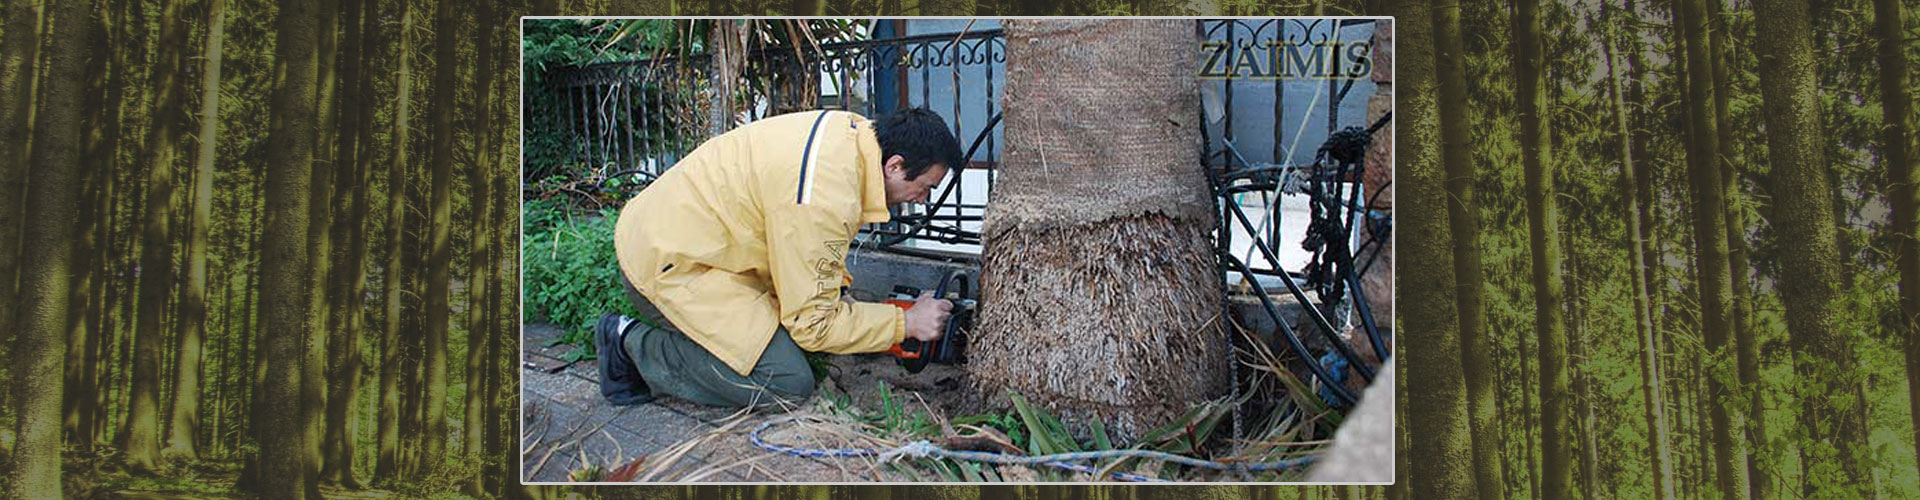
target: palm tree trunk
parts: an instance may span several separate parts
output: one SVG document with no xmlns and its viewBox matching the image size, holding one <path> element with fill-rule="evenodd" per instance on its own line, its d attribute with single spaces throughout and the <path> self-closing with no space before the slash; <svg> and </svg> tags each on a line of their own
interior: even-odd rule
<svg viewBox="0 0 1920 500">
<path fill-rule="evenodd" d="M 1100 417 L 1120 439 L 1129 439 L 1185 412 L 1188 406 L 1224 392 L 1229 356 L 1225 326 L 1218 318 L 1223 298 L 1210 237 L 1215 221 L 1204 173 L 1193 160 L 1199 158 L 1197 61 L 1189 56 L 1197 37 L 1190 21 L 1008 22 L 1007 151 L 995 192 L 996 210 L 987 216 L 981 280 L 984 302 L 967 365 L 973 385 L 985 395 L 1014 389 L 1072 420 Z M 1083 132 L 1087 123 L 1117 124 L 1098 133 Z M 1090 72 L 1059 72 L 1062 67 L 1089 68 Z M 1114 179 L 1139 179 L 1141 183 L 1115 183 Z"/>
<path fill-rule="evenodd" d="M 1838 329 L 1840 311 L 1834 308 L 1841 273 L 1825 153 L 1828 144 L 1821 125 L 1813 48 L 1809 40 L 1808 7 L 1804 0 L 1761 0 L 1755 2 L 1756 39 L 1773 182 L 1774 216 L 1783 262 L 1795 262 L 1796 272 L 1783 273 L 1782 296 L 1791 343 L 1797 352 L 1795 368 L 1802 382 L 1816 388 L 1801 401 L 1800 422 L 1809 443 L 1801 448 L 1806 494 L 1865 496 L 1868 478 L 1854 451 L 1866 447 L 1866 424 L 1842 409 L 1851 404 L 1850 366 L 1857 364 L 1847 334 Z"/>
<path fill-rule="evenodd" d="M 1466 378 L 1473 451 L 1473 468 L 1481 500 L 1501 500 L 1505 492 L 1496 486 L 1505 483 L 1498 457 L 1501 442 L 1497 427 L 1492 352 L 1485 335 L 1486 317 L 1483 296 L 1484 282 L 1479 241 L 1480 228 L 1467 103 L 1466 65 L 1460 25 L 1460 6 L 1458 0 L 1436 0 L 1433 14 L 1440 97 L 1438 104 L 1443 161 L 1446 167 L 1446 185 L 1456 287 L 1460 325 L 1461 358 Z"/>
<path fill-rule="evenodd" d="M 13 373 L 61 374 L 65 360 L 62 333 L 69 316 L 85 312 L 70 310 L 69 276 L 74 256 L 74 223 L 79 213 L 79 178 L 82 134 L 87 5 L 79 2 L 49 4 L 55 33 L 47 59 L 46 85 L 41 85 L 31 160 L 36 179 L 27 193 L 25 220 L 38 221 L 22 227 L 23 244 L 36 251 L 21 254 L 19 308 L 12 327 L 19 333 L 13 347 Z M 13 392 L 18 414 L 14 422 L 15 441 L 5 474 L 7 499 L 61 499 L 61 397 L 64 388 L 61 376 L 46 377 L 14 377 Z"/>
</svg>

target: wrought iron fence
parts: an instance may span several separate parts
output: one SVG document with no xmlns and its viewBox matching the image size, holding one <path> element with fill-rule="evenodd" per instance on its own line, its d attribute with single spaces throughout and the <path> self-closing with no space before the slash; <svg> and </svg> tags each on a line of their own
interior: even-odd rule
<svg viewBox="0 0 1920 500">
<path fill-rule="evenodd" d="M 773 47 L 749 51 L 735 121 L 741 124 L 779 113 L 812 109 L 843 109 L 876 117 L 904 107 L 931 107 L 951 120 L 956 136 L 969 150 L 967 174 L 953 176 L 936 197 L 945 201 L 933 207 L 909 207 L 900 219 L 906 221 L 868 231 L 882 246 L 931 247 L 978 254 L 979 225 L 995 180 L 999 146 L 997 122 L 1007 45 L 999 28 L 970 31 L 823 44 L 809 48 Z M 555 93 L 565 119 L 558 121 L 569 147 L 566 163 L 590 168 L 608 176 L 656 177 L 708 137 L 712 108 L 712 68 L 706 55 L 604 63 L 555 71 L 542 91 Z M 1326 109 L 1319 115 L 1298 106 L 1300 84 L 1231 73 L 1208 91 L 1208 122 L 1203 124 L 1208 165 L 1283 169 L 1310 167 L 1315 139 L 1302 149 L 1302 140 L 1330 136 L 1343 123 L 1340 110 L 1358 79 L 1332 79 L 1310 85 L 1326 93 L 1310 98 L 1306 108 Z M 1222 41 L 1230 46 L 1338 42 L 1339 29 L 1373 21 L 1320 19 L 1229 19 L 1196 21 L 1196 33 L 1204 40 Z M 1280 234 L 1281 217 L 1270 217 L 1259 231 L 1232 237 L 1240 248 L 1243 237 Z M 1310 132 L 1306 118 L 1324 116 L 1324 130 Z M 1279 269 L 1255 264 L 1254 273 L 1279 275 Z M 1286 119 L 1291 114 L 1301 114 L 1298 124 Z"/>
</svg>

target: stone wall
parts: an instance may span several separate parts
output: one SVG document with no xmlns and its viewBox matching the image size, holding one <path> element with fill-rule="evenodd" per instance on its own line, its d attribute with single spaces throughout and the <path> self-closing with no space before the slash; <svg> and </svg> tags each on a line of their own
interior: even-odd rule
<svg viewBox="0 0 1920 500">
<path fill-rule="evenodd" d="M 1364 180 L 1366 192 L 1378 194 L 1370 208 L 1377 213 L 1386 216 L 1392 215 L 1393 195 L 1391 183 L 1393 176 L 1394 128 L 1391 123 L 1375 134 L 1366 158 L 1367 168 Z M 1372 41 L 1374 51 L 1372 80 L 1379 86 L 1369 103 L 1368 124 L 1372 123 L 1385 113 L 1392 110 L 1394 101 L 1393 68 L 1393 28 L 1391 20 L 1381 20 L 1375 30 Z M 1364 292 L 1367 296 L 1374 316 L 1383 328 L 1392 329 L 1393 308 L 1392 301 L 1394 283 L 1393 272 L 1393 238 L 1389 237 L 1381 249 L 1379 259 L 1361 279 Z M 1363 247 L 1371 237 L 1369 232 L 1362 232 Z"/>
</svg>

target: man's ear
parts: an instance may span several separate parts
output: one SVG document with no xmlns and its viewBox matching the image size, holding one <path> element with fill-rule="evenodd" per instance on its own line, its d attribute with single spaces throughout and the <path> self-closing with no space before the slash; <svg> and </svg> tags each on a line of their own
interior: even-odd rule
<svg viewBox="0 0 1920 500">
<path fill-rule="evenodd" d="M 887 157 L 883 163 L 883 171 L 891 171 L 900 170 L 904 175 L 905 163 L 904 156 L 896 154 Z"/>
</svg>

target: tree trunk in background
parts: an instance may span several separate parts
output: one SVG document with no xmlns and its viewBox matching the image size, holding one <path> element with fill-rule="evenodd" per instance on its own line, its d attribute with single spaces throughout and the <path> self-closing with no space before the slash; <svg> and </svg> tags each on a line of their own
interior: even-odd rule
<svg viewBox="0 0 1920 500">
<path fill-rule="evenodd" d="M 250 227 L 248 255 L 253 256 L 244 289 L 247 290 L 245 310 L 250 311 L 243 335 L 249 336 L 252 344 L 249 355 L 244 357 L 246 366 L 241 372 L 245 382 L 248 423 L 245 430 L 245 442 L 257 445 L 266 442 L 262 433 L 269 426 L 256 417 L 267 413 L 264 397 L 267 378 L 266 368 L 268 364 L 266 331 L 258 326 L 267 323 L 263 302 L 258 302 L 261 293 L 258 284 L 264 273 L 265 235 L 268 226 L 262 221 L 266 218 L 266 194 L 269 182 L 265 162 L 256 162 L 252 170 L 253 180 L 251 212 L 256 215 Z M 260 454 L 256 453 L 249 456 L 236 483 L 236 489 L 257 492 L 263 490 L 258 484 L 264 471 Z"/>
<path fill-rule="evenodd" d="M 398 391 L 402 361 L 398 355 L 401 327 L 403 232 L 407 196 L 406 181 L 406 162 L 408 157 L 411 86 L 412 82 L 410 33 L 414 25 L 410 2 L 400 2 L 399 31 L 395 48 L 398 66 L 395 76 L 396 95 L 394 117 L 390 133 L 393 151 L 389 160 L 387 228 L 388 232 L 386 241 L 387 261 L 383 266 L 384 276 L 382 282 L 385 312 L 381 350 L 382 356 L 380 372 L 376 480 L 397 479 L 400 471 L 399 450 L 400 395 Z"/>
<path fill-rule="evenodd" d="M 1207 182 L 1199 165 L 1197 58 L 1190 57 L 1198 41 L 1191 21 L 1102 21 L 1008 22 L 1006 154 L 994 195 L 997 208 L 986 219 L 981 282 L 983 302 L 966 369 L 982 395 L 1015 390 L 1071 420 L 1099 417 L 1124 441 L 1186 412 L 1190 405 L 1216 396 L 1228 386 L 1226 361 L 1230 355 L 1224 321 L 1218 320 L 1223 298 L 1210 237 L 1215 221 Z M 1076 123 L 1114 124 L 1095 133 Z M 1122 178 L 1148 180 L 1133 185 L 1110 182 Z M 1071 73 L 1056 71 L 1062 67 L 1087 68 Z"/>
<path fill-rule="evenodd" d="M 1538 350 L 1541 409 L 1542 494 L 1552 498 L 1572 498 L 1575 494 L 1572 478 L 1572 456 L 1571 399 L 1567 352 L 1568 344 L 1562 309 L 1560 249 L 1556 233 L 1560 228 L 1553 172 L 1550 133 L 1544 114 L 1548 112 L 1549 104 L 1544 91 L 1544 65 L 1535 0 L 1521 0 L 1515 12 L 1513 39 L 1521 158 L 1524 166 L 1535 307 L 1535 332 L 1539 339 Z"/>
<path fill-rule="evenodd" d="M 1731 88 L 1728 72 L 1730 43 L 1726 41 L 1727 26 L 1719 1 L 1708 3 L 1710 55 L 1713 80 L 1713 104 L 1715 129 L 1716 161 L 1720 174 L 1726 209 L 1725 236 L 1728 246 L 1729 287 L 1732 308 L 1729 312 L 1732 355 L 1723 357 L 1734 359 L 1739 386 L 1724 389 L 1716 399 L 1745 396 L 1755 402 L 1759 401 L 1763 381 L 1758 380 L 1758 347 L 1751 323 L 1751 302 L 1749 288 L 1750 265 L 1746 237 L 1745 209 L 1741 207 L 1742 185 L 1737 166 L 1742 163 L 1736 156 L 1729 107 Z M 1727 413 L 1727 432 L 1732 454 L 1731 477 L 1723 480 L 1740 492 L 1729 494 L 1728 498 L 1762 498 L 1761 481 L 1754 476 L 1765 476 L 1750 447 L 1765 442 L 1765 430 L 1756 422 L 1764 419 L 1761 405 L 1754 404 L 1739 410 L 1721 410 Z"/>
<path fill-rule="evenodd" d="M 789 0 L 786 14 L 792 16 L 821 16 L 825 15 L 824 7 L 826 2 L 823 0 Z"/>
<path fill-rule="evenodd" d="M 1899 0 L 1875 0 L 1875 30 L 1879 43 L 1878 51 L 1883 119 L 1881 149 L 1887 166 L 1889 191 L 1887 195 L 1892 205 L 1894 231 L 1898 245 L 1895 252 L 1900 276 L 1901 338 L 1907 339 L 1904 347 L 1915 443 L 1920 446 L 1920 238 L 1920 217 L 1915 217 L 1920 204 L 1920 169 L 1916 168 L 1912 141 L 1913 125 L 1908 72 L 1909 62 L 1903 51 L 1911 45 L 1904 40 L 1902 6 Z"/>
<path fill-rule="evenodd" d="M 122 234 L 114 226 L 120 218 L 118 212 L 121 182 L 118 173 L 125 171 L 117 157 L 124 139 L 127 82 L 131 73 L 129 52 L 126 48 L 131 37 L 126 21 L 130 6 L 123 4 L 115 7 L 110 17 L 101 22 L 113 32 L 108 39 L 112 75 L 107 87 L 106 119 L 101 130 L 108 141 L 102 152 L 112 152 L 99 158 L 102 163 L 97 167 L 113 173 L 106 176 L 101 197 L 96 202 L 99 221 L 93 225 L 99 244 L 92 259 L 96 266 L 92 302 L 95 306 L 90 331 L 95 332 L 91 350 L 85 360 L 87 401 L 81 403 L 86 413 L 81 416 L 82 432 L 88 437 L 87 446 L 91 447 L 108 439 L 107 426 L 109 388 L 105 376 L 114 333 L 108 330 L 112 323 L 113 305 L 119 298 L 114 283 L 122 270 L 115 262 L 119 254 L 114 242 Z"/>
<path fill-rule="evenodd" d="M 368 197 L 372 182 L 371 137 L 375 130 L 372 121 L 376 105 L 369 97 L 373 78 L 366 69 L 374 56 L 370 47 L 379 37 L 373 7 L 361 0 L 347 6 L 349 29 L 355 30 L 346 39 L 347 87 L 340 102 L 351 111 L 351 121 L 342 121 L 338 129 L 349 141 L 340 148 L 353 175 L 337 179 L 336 192 L 350 209 L 350 215 L 335 234 L 345 233 L 345 243 L 340 246 L 347 255 L 346 265 L 336 281 L 336 295 L 344 297 L 343 307 L 337 308 L 345 338 L 334 350 L 344 350 L 340 365 L 329 389 L 329 435 L 337 432 L 343 437 L 327 458 L 321 478 L 350 489 L 359 489 L 363 487 L 354 474 L 360 422 L 359 399 L 363 362 L 360 347 L 361 339 L 365 337 L 365 290 L 367 274 L 367 222 L 371 209 Z M 331 475 L 324 473 L 331 467 Z"/>
<path fill-rule="evenodd" d="M 318 0 L 315 6 L 317 10 L 315 124 L 312 153 L 315 166 L 310 173 L 308 225 L 304 237 L 309 249 L 307 288 L 310 314 L 308 326 L 302 330 L 305 344 L 300 368 L 300 431 L 305 435 L 302 450 L 307 456 L 303 466 L 310 468 L 304 472 L 312 483 L 308 487 L 317 494 L 320 468 L 324 461 L 327 366 L 329 347 L 329 314 L 335 303 L 329 295 L 327 286 L 334 271 L 332 232 L 334 177 L 338 166 L 334 149 L 336 132 L 337 106 L 334 99 L 336 86 L 338 9 L 333 0 Z"/>
<path fill-rule="evenodd" d="M 427 323 L 426 328 L 423 402 L 425 406 L 422 465 L 429 470 L 441 466 L 448 437 L 446 420 L 447 360 L 450 301 L 450 270 L 452 258 L 450 240 L 451 195 L 454 136 L 454 119 L 458 63 L 457 38 L 459 19 L 456 9 L 465 8 L 454 2 L 443 2 L 437 6 L 434 90 L 431 109 L 432 130 L 431 230 L 425 302 Z"/>
<path fill-rule="evenodd" d="M 1641 332 L 1643 395 L 1647 402 L 1652 435 L 1659 441 L 1653 442 L 1648 452 L 1666 458 L 1659 465 L 1655 484 L 1662 499 L 1674 498 L 1678 491 L 1678 479 L 1675 474 L 1680 461 L 1672 452 L 1675 441 L 1673 415 L 1667 408 L 1675 393 L 1668 389 L 1662 355 L 1665 343 L 1660 329 L 1666 308 L 1665 287 L 1657 285 L 1659 273 L 1664 265 L 1660 258 L 1662 247 L 1653 214 L 1658 212 L 1656 189 L 1659 163 L 1649 155 L 1639 154 L 1652 142 L 1650 127 L 1627 128 L 1626 123 L 1653 123 L 1644 108 L 1647 98 L 1644 83 L 1647 69 L 1636 23 L 1639 19 L 1634 0 L 1628 0 L 1623 13 L 1628 17 L 1622 28 L 1623 49 L 1627 63 L 1627 84 L 1625 102 L 1644 107 L 1620 109 L 1624 153 L 1643 160 L 1624 166 L 1623 177 L 1630 174 L 1637 183 L 1629 193 L 1635 200 L 1631 223 L 1640 229 L 1638 245 L 1639 255 L 1634 265 L 1639 269 L 1646 313 Z"/>
<path fill-rule="evenodd" d="M 1486 334 L 1486 317 L 1483 299 L 1484 282 L 1479 241 L 1479 206 L 1476 199 L 1470 120 L 1467 114 L 1468 95 L 1465 58 L 1460 25 L 1460 8 L 1458 0 L 1435 0 L 1433 12 L 1437 78 L 1440 95 L 1438 107 L 1449 221 L 1458 307 L 1461 359 L 1465 374 L 1473 452 L 1473 469 L 1481 500 L 1500 500 L 1504 497 L 1502 472 L 1498 455 L 1502 438 L 1498 432 L 1492 355 Z"/>
<path fill-rule="evenodd" d="M 4 26 L 0 26 L 0 45 L 10 49 L 0 52 L 0 201 L 0 213 L 24 214 L 30 175 L 28 165 L 35 70 L 41 43 L 39 3 L 33 0 L 6 0 L 0 9 L 4 16 Z M 14 304 L 20 268 L 22 230 L 25 217 L 0 217 L 0 304 Z M 0 308 L 0 325 L 13 325 L 15 307 Z M 0 413 L 10 413 L 12 406 L 0 399 Z M 0 345 L 14 334 L 10 332 L 0 335 Z M 8 351 L 0 347 L 0 355 Z"/>
<path fill-rule="evenodd" d="M 36 251 L 21 254 L 19 311 L 11 328 L 19 334 L 13 346 L 14 361 L 9 372 L 17 374 L 56 374 L 44 377 L 14 376 L 12 386 L 17 413 L 13 428 L 16 438 L 3 478 L 7 485 L 5 499 L 62 499 L 61 440 L 64 349 L 61 329 L 71 315 L 84 315 L 84 311 L 71 310 L 68 296 L 74 252 L 75 221 L 80 211 L 79 180 L 83 111 L 82 106 L 87 35 L 85 2 L 50 3 L 54 37 L 48 55 L 46 85 L 41 85 L 31 160 L 36 180 L 28 191 L 24 219 L 22 238 L 25 247 Z"/>
<path fill-rule="evenodd" d="M 1851 402 L 1850 367 L 1858 366 L 1847 333 L 1838 329 L 1841 311 L 1835 309 L 1841 272 L 1826 154 L 1827 140 L 1821 124 L 1813 46 L 1809 41 L 1808 8 L 1805 0 L 1760 0 L 1755 2 L 1756 44 L 1773 181 L 1774 217 L 1783 262 L 1796 262 L 1797 272 L 1782 273 L 1782 296 L 1791 342 L 1797 354 L 1794 368 L 1802 383 L 1812 388 L 1801 400 L 1800 427 L 1809 435 L 1801 450 L 1805 493 L 1811 498 L 1864 497 L 1869 480 L 1855 453 L 1866 448 L 1866 426 L 1845 409 Z"/>
<path fill-rule="evenodd" d="M 1711 471 L 1700 471 L 1698 465 L 1710 463 L 1711 449 L 1702 445 L 1698 414 L 1702 409 L 1691 402 L 1697 399 L 1691 368 L 1698 360 L 1698 352 L 1682 352 L 1677 336 L 1682 332 L 1698 332 L 1698 327 L 1684 323 L 1687 314 L 1682 308 L 1685 300 L 1674 298 L 1686 295 L 1685 280 L 1674 275 L 1690 275 L 1698 266 L 1693 253 L 1679 247 L 1691 237 L 1687 224 L 1672 224 L 1672 244 L 1679 250 L 1669 250 L 1662 244 L 1656 259 L 1682 261 L 1685 274 L 1663 266 L 1659 281 L 1665 294 L 1660 299 L 1662 318 L 1660 339 L 1667 359 L 1667 367 L 1662 372 L 1672 398 L 1669 402 L 1675 428 L 1675 446 L 1683 450 L 1689 445 L 1695 445 L 1694 452 L 1676 454 L 1677 491 L 1683 497 L 1700 497 L 1699 483 L 1711 480 Z M 1669 22 L 1670 34 L 1669 45 L 1676 53 L 1669 56 L 1672 81 L 1679 94 L 1678 111 L 1649 111 L 1649 118 L 1671 120 L 1674 113 L 1685 113 L 1687 70 L 1688 65 L 1684 44 L 1685 22 Z M 1686 214 L 1680 191 L 1668 186 L 1668 192 L 1661 192 L 1673 198 L 1665 207 L 1677 214 Z M 1688 169 L 1679 161 L 1673 161 L 1681 175 L 1667 175 L 1659 179 L 1664 184 L 1684 184 Z M 1680 1 L 1668 2 L 1670 19 L 1682 19 Z M 1677 129 L 1690 141 L 1694 122 L 1682 119 L 1686 123 Z M 1690 143 L 1681 147 L 1683 154 L 1689 150 Z"/>
<path fill-rule="evenodd" d="M 324 318 L 315 318 L 326 340 L 323 433 L 320 443 L 319 480 L 326 484 L 340 484 L 351 489 L 358 489 L 358 483 L 352 483 L 351 466 L 341 467 L 352 460 L 342 454 L 352 441 L 347 433 L 353 388 L 348 385 L 358 381 L 348 373 L 349 359 L 357 352 L 359 333 L 348 327 L 349 318 L 359 312 L 349 307 L 348 284 L 358 271 L 346 261 L 353 249 L 348 241 L 353 230 L 352 210 L 360 209 L 351 200 L 360 183 L 363 168 L 356 155 L 358 112 L 363 104 L 357 96 L 362 77 L 358 63 L 362 59 L 361 1 L 347 0 L 339 8 L 342 14 L 340 42 L 343 46 L 330 62 L 339 68 L 339 77 L 327 83 L 340 95 L 339 99 L 328 99 L 323 91 L 322 101 L 333 108 L 332 117 L 321 120 L 323 142 L 315 148 L 330 157 L 332 161 L 322 161 L 333 169 L 327 204 L 340 209 L 328 217 L 325 233 L 331 268 L 327 275 L 313 284 L 317 295 L 325 297 Z"/>
<path fill-rule="evenodd" d="M 259 394 L 259 412 L 252 417 L 261 427 L 261 495 L 269 498 L 305 499 L 314 485 L 302 411 L 303 379 L 310 319 L 309 248 L 306 239 L 284 235 L 307 235 L 310 222 L 309 201 L 316 117 L 315 80 L 318 71 L 316 1 L 294 1 L 282 5 L 276 23 L 275 73 L 282 75 L 272 97 L 272 124 L 268 133 L 267 220 L 265 226 L 284 236 L 264 239 L 261 288 L 264 332 L 287 332 L 262 336 L 267 379 Z"/>
<path fill-rule="evenodd" d="M 426 206 L 431 196 L 416 192 L 410 194 L 404 227 L 408 228 L 403 245 L 403 301 L 401 351 L 403 365 L 399 390 L 402 395 L 401 415 L 400 476 L 411 480 L 419 478 L 426 431 L 424 386 L 425 334 L 425 270 L 430 242 L 430 226 Z M 430 182 L 430 178 L 423 182 L 416 182 L 408 188 L 431 189 L 419 186 Z M 425 163 L 432 164 L 430 154 Z M 431 97 L 422 99 L 431 103 Z M 424 173 L 416 169 L 415 175 Z"/>
<path fill-rule="evenodd" d="M 1626 203 L 1625 210 L 1626 232 L 1633 283 L 1633 305 L 1641 380 L 1641 390 L 1649 439 L 1647 450 L 1651 468 L 1654 472 L 1654 490 L 1660 499 L 1670 499 L 1674 497 L 1668 426 L 1662 406 L 1664 402 L 1656 369 L 1658 363 L 1657 348 L 1653 338 L 1651 302 L 1648 286 L 1645 249 L 1647 242 L 1643 235 L 1641 198 L 1637 195 L 1640 191 L 1636 176 L 1636 166 L 1627 110 L 1612 48 L 1613 33 L 1601 36 L 1608 77 L 1613 126 L 1621 157 L 1620 174 L 1620 188 Z M 1626 50 L 1636 50 L 1631 43 Z"/>
<path fill-rule="evenodd" d="M 363 314 L 356 284 L 364 281 L 364 215 L 366 211 L 365 192 L 371 168 L 360 154 L 362 137 L 372 128 L 365 115 L 370 103 L 361 96 L 367 81 L 362 63 L 369 56 L 361 43 L 370 37 L 364 21 L 365 2 L 350 0 L 341 9 L 345 15 L 342 40 L 344 47 L 339 53 L 340 81 L 339 118 L 328 129 L 340 138 L 333 152 L 337 172 L 333 180 L 332 204 L 343 209 L 330 220 L 329 243 L 341 260 L 325 286 L 331 307 L 328 311 L 327 325 L 328 338 L 325 422 L 320 481 L 350 489 L 362 488 L 353 474 L 357 398 L 359 381 L 359 346 L 362 333 L 358 320 Z"/>
<path fill-rule="evenodd" d="M 528 497 L 529 489 L 518 481 L 520 469 L 507 450 L 519 450 L 519 426 L 512 424 L 521 418 L 519 403 L 519 355 L 517 350 L 520 338 L 519 294 L 496 288 L 490 296 L 495 338 L 488 345 L 495 368 L 487 373 L 493 381 L 487 385 L 497 392 L 491 397 L 489 456 L 498 458 L 492 463 L 494 472 L 488 475 L 489 480 L 498 483 L 491 488 L 506 498 Z M 519 278 L 520 239 L 519 204 L 495 203 L 493 207 L 494 248 L 492 274 L 495 283 L 508 283 Z M 520 180 L 517 173 L 497 172 L 493 179 L 495 193 L 515 192 Z M 519 158 L 518 141 L 509 141 L 495 136 L 493 158 Z M 505 95 L 516 95 L 520 90 L 511 85 L 499 85 L 497 91 Z M 502 107 L 513 111 L 507 114 L 518 114 L 518 109 Z"/>
<path fill-rule="evenodd" d="M 198 459 L 196 441 L 200 426 L 200 390 L 206 318 L 207 245 L 219 130 L 219 109 L 225 0 L 209 0 L 207 41 L 202 56 L 202 90 L 193 206 L 188 226 L 189 242 L 186 251 L 188 259 L 186 290 L 179 327 L 180 337 L 175 355 L 174 386 L 168 436 L 162 456 L 169 459 Z"/>
<path fill-rule="evenodd" d="M 177 126 L 181 124 L 182 102 L 178 75 L 186 40 L 181 0 L 165 0 L 159 21 L 161 37 L 149 89 L 154 98 L 144 155 L 150 159 L 145 183 L 148 187 L 141 238 L 142 252 L 138 269 L 139 281 L 138 327 L 133 334 L 135 342 L 131 384 L 132 393 L 127 426 L 126 463 L 135 471 L 147 472 L 155 470 L 159 457 L 160 410 L 159 405 L 161 372 L 160 345 L 166 335 L 162 319 L 175 274 L 172 258 L 171 202 L 174 195 L 173 165 L 176 159 Z"/>
<path fill-rule="evenodd" d="M 744 69 L 744 45 L 748 31 L 747 21 L 719 19 L 711 21 L 709 29 L 710 83 L 713 93 L 709 104 L 708 137 L 716 137 L 733 128 L 735 111 L 733 98 L 738 90 L 736 86 Z"/>
<path fill-rule="evenodd" d="M 113 48 L 110 33 L 111 14 L 104 12 L 87 20 L 87 35 L 91 41 L 84 74 L 88 75 L 83 101 L 85 134 L 81 144 L 81 167 L 77 245 L 70 266 L 73 271 L 69 301 L 69 325 L 66 331 L 63 381 L 62 432 L 67 444 L 86 450 L 91 448 L 91 417 L 95 391 L 89 381 L 89 355 L 95 351 L 100 331 L 89 303 L 94 299 L 97 283 L 106 280 L 98 271 L 96 260 L 103 240 L 100 236 L 106 213 L 102 208 L 106 187 L 117 171 L 113 167 L 115 140 L 108 135 L 113 108 L 106 104 L 114 79 L 111 65 Z M 14 304 L 1 302 L 11 308 Z"/>
<path fill-rule="evenodd" d="M 469 172 L 470 184 L 474 190 L 470 200 L 473 207 L 469 254 L 467 346 L 462 446 L 461 453 L 469 461 L 482 464 L 488 457 L 480 453 L 483 435 L 481 423 L 485 417 L 481 410 L 490 391 L 483 389 L 483 377 L 488 368 L 483 355 L 490 344 L 487 321 L 491 312 L 485 301 L 494 288 L 486 274 L 491 257 L 487 233 L 492 226 L 486 223 L 491 201 L 489 188 L 497 157 L 491 155 L 493 128 L 479 125 L 472 140 L 474 164 Z M 493 51 L 493 34 L 498 28 L 493 22 L 492 3 L 481 3 L 477 8 L 474 39 L 477 54 L 475 72 L 472 78 L 476 120 L 480 123 L 499 124 L 492 115 Z M 475 497 L 482 496 L 484 467 L 470 478 L 465 478 L 464 491 Z M 632 106 L 624 101 L 621 106 Z"/>
<path fill-rule="evenodd" d="M 1723 177 L 1720 154 L 1727 149 L 1719 146 L 1720 127 L 1715 118 L 1715 64 L 1709 38 L 1709 17 L 1704 0 L 1682 0 L 1676 23 L 1681 24 L 1685 44 L 1688 136 L 1687 144 L 1688 182 L 1691 193 L 1698 296 L 1706 357 L 1717 361 L 1737 354 L 1731 343 L 1735 313 L 1729 257 L 1729 233 L 1727 193 L 1729 185 Z M 1703 431 L 1711 434 L 1715 490 L 1729 498 L 1746 498 L 1748 493 L 1745 440 L 1735 440 L 1735 433 L 1744 431 L 1744 412 L 1730 412 L 1722 402 L 1733 394 L 1719 373 L 1738 368 L 1724 363 L 1701 363 L 1707 390 L 1698 401 L 1710 421 Z"/>
<path fill-rule="evenodd" d="M 1407 491 L 1415 498 L 1477 498 L 1475 474 L 1464 465 L 1473 461 L 1466 383 L 1459 364 L 1460 342 L 1452 248 L 1447 245 L 1413 245 L 1400 255 L 1406 264 L 1398 281 L 1428 284 L 1405 290 L 1396 309 L 1403 324 L 1394 330 L 1424 332 L 1422 346 L 1403 350 L 1406 405 L 1395 405 L 1406 413 L 1403 421 L 1410 442 L 1405 454 L 1421 458 L 1408 460 Z M 1400 124 L 1399 177 L 1408 182 L 1397 187 L 1396 207 L 1431 216 L 1408 218 L 1402 231 L 1426 235 L 1450 235 L 1440 142 L 1435 63 L 1433 13 L 1426 2 L 1403 2 L 1396 11 L 1396 92 L 1405 97 L 1395 114 Z"/>
</svg>

